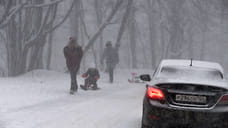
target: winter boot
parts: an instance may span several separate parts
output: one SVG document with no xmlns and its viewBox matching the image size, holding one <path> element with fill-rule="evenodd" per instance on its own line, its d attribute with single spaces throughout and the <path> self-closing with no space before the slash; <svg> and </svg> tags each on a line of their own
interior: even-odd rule
<svg viewBox="0 0 228 128">
<path fill-rule="evenodd" d="M 76 83 L 71 83 L 70 95 L 71 94 L 75 94 L 73 93 L 77 92 L 78 87 Z"/>
<path fill-rule="evenodd" d="M 88 90 L 88 85 L 80 85 L 81 89 L 86 90 Z"/>
<path fill-rule="evenodd" d="M 73 95 L 74 93 L 74 91 L 72 90 L 70 90 L 70 94 Z"/>
</svg>

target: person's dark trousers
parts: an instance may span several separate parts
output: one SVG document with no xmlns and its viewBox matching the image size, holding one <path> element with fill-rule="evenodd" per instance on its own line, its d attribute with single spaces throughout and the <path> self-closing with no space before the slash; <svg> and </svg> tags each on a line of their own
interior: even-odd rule
<svg viewBox="0 0 228 128">
<path fill-rule="evenodd" d="M 113 75 L 114 69 L 113 68 L 109 68 L 109 79 L 110 83 L 113 83 Z"/>
<path fill-rule="evenodd" d="M 77 75 L 77 70 L 72 70 L 74 71 L 70 71 L 71 79 L 71 86 L 70 90 L 75 91 L 77 91 L 78 87 L 77 82 L 77 77 L 76 79 Z"/>
</svg>

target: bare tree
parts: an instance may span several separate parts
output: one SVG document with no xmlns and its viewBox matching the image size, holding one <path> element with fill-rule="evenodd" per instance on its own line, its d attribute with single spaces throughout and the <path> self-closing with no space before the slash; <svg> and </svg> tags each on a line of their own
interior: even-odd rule
<svg viewBox="0 0 228 128">
<path fill-rule="evenodd" d="M 169 58 L 173 58 L 176 59 L 181 58 L 181 57 L 183 50 L 183 43 L 182 43 L 184 38 L 183 37 L 183 26 L 181 18 L 181 12 L 183 8 L 183 3 L 184 5 L 185 0 L 170 0 L 169 2 L 171 14 L 168 19 L 169 19 L 169 23 L 170 27 L 169 32 L 170 30 L 170 41 L 168 46 L 169 54 Z"/>
<path fill-rule="evenodd" d="M 104 6 L 102 9 L 103 3 L 103 1 L 101 0 L 95 0 L 95 4 L 94 5 L 96 14 L 97 26 L 98 27 L 102 24 L 104 17 L 103 15 L 105 14 L 104 10 Z M 100 36 L 99 43 L 99 48 L 98 46 L 99 50 L 98 50 L 99 52 L 99 57 L 103 56 L 102 55 L 104 42 L 103 32 L 102 31 L 100 35 L 99 38 Z M 100 68 L 103 69 L 103 67 Z"/>
<path fill-rule="evenodd" d="M 132 68 L 135 69 L 137 68 L 137 58 L 136 43 L 136 39 L 137 41 L 136 34 L 136 21 L 135 16 L 136 10 L 133 3 L 129 3 L 133 5 L 129 5 L 130 7 L 128 8 L 130 8 L 128 24 L 129 34 L 130 44 L 131 56 L 132 64 Z"/>
<path fill-rule="evenodd" d="M 126 27 L 126 24 L 129 17 L 129 15 L 132 10 L 133 0 L 128 0 L 127 3 L 127 5 L 125 13 L 123 16 L 120 26 L 118 33 L 117 39 L 116 42 L 116 47 L 120 47 L 121 43 L 122 42 L 120 42 Z"/>
<path fill-rule="evenodd" d="M 117 0 L 117 1 L 110 14 L 104 21 L 98 29 L 92 37 L 91 35 L 91 37 L 84 49 L 84 50 L 86 53 L 91 46 L 92 46 L 95 41 L 99 36 L 104 29 L 110 22 L 114 16 L 121 4 L 122 4 L 123 0 Z"/>
<path fill-rule="evenodd" d="M 7 50 L 8 72 L 9 76 L 13 76 L 18 75 L 27 71 L 39 68 L 43 68 L 43 55 L 44 45 L 46 44 L 46 40 L 47 34 L 53 31 L 61 25 L 66 19 L 71 11 L 73 6 L 71 6 L 69 10 L 66 14 L 63 19 L 56 23 L 53 22 L 58 20 L 56 20 L 57 6 L 62 0 L 53 1 L 46 3 L 42 0 L 35 0 L 33 1 L 29 0 L 25 3 L 20 2 L 22 1 L 17 2 L 17 0 L 13 0 L 9 10 L 18 10 L 18 7 L 21 7 L 19 11 L 16 12 L 9 16 L 9 20 L 4 20 L 9 22 L 6 22 L 1 26 L 6 28 L 7 41 L 6 46 Z"/>
<path fill-rule="evenodd" d="M 72 36 L 74 36 L 78 38 L 79 36 L 79 32 L 80 28 L 79 30 L 80 20 L 81 7 L 81 3 L 82 1 L 80 0 L 75 0 L 73 9 L 70 17 L 71 24 L 72 28 L 71 26 Z"/>
<path fill-rule="evenodd" d="M 156 24 L 157 20 L 156 14 L 155 3 L 156 1 L 154 0 L 150 1 L 152 0 L 147 0 L 147 7 L 146 11 L 148 16 L 149 34 L 150 43 L 151 59 L 152 68 L 155 68 L 157 64 L 157 50 L 158 45 L 155 45 L 158 43 L 157 38 Z"/>
</svg>

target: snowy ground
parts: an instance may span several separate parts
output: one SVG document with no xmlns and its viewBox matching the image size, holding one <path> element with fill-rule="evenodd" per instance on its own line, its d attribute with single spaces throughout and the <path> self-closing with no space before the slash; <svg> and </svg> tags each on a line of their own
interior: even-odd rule
<svg viewBox="0 0 228 128">
<path fill-rule="evenodd" d="M 69 95 L 69 83 L 70 79 L 69 74 L 51 71 L 38 70 L 36 71 L 30 72 L 22 76 L 14 78 L 0 78 L 0 119 L 0 127 L 3 128 L 139 128 L 141 119 L 142 107 L 142 101 L 145 90 L 144 84 L 128 84 L 127 79 L 132 76 L 130 75 L 131 71 L 116 71 L 115 83 L 112 84 L 108 83 L 107 74 L 102 74 L 102 78 L 97 82 L 102 89 L 97 91 L 86 91 L 80 90 L 74 95 Z M 79 77 L 78 82 L 83 84 L 83 79 Z"/>
</svg>

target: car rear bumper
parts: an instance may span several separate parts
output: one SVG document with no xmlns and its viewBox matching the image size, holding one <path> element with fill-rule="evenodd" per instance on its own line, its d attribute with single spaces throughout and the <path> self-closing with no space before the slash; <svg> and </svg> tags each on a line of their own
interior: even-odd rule
<svg viewBox="0 0 228 128">
<path fill-rule="evenodd" d="M 217 113 L 215 110 L 201 111 L 178 109 L 174 107 L 170 107 L 166 105 L 163 105 L 162 107 L 158 105 L 150 105 L 152 104 L 148 101 L 145 102 L 144 100 L 144 113 L 146 118 L 144 118 L 143 123 L 150 126 L 151 125 L 170 125 L 168 126 L 175 125 L 194 125 L 194 127 L 198 127 L 196 126 L 203 127 L 221 127 L 219 126 L 224 127 L 222 126 L 228 127 L 228 111 L 226 112 L 217 111 Z"/>
</svg>

